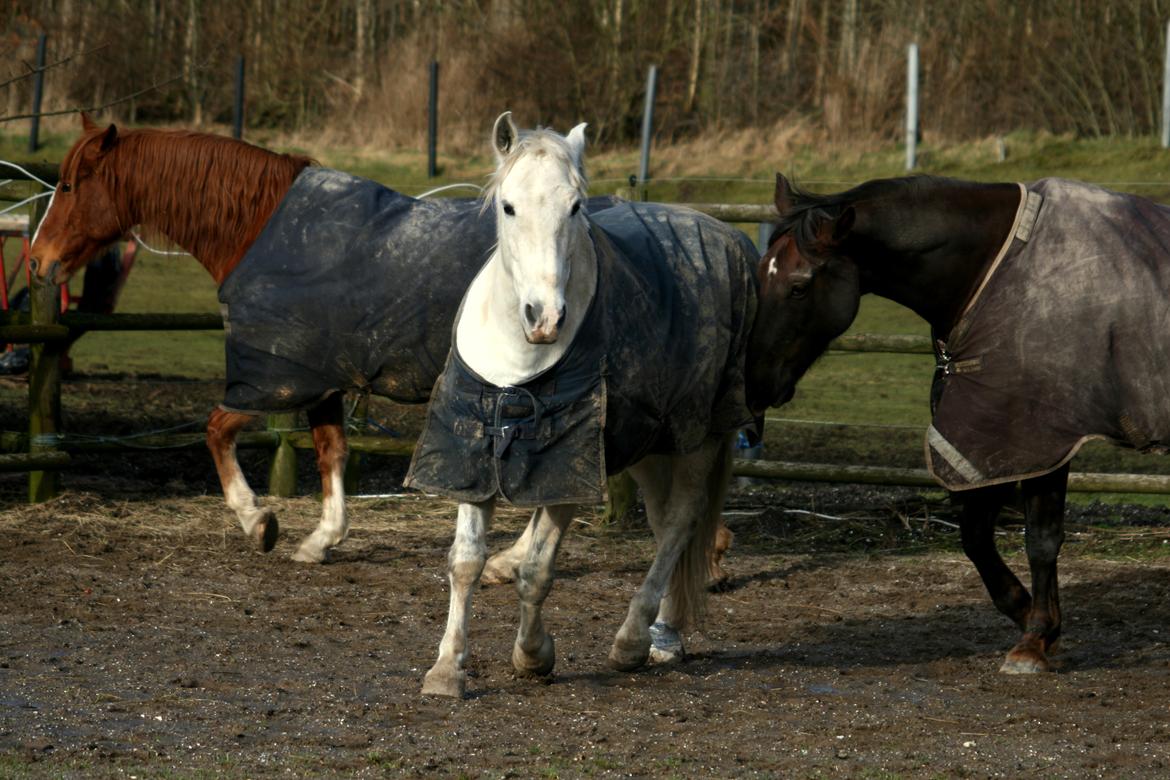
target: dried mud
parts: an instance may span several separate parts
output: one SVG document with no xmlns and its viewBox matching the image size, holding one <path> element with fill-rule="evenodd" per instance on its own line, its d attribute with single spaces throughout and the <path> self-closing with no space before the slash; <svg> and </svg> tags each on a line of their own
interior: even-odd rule
<svg viewBox="0 0 1170 780">
<path fill-rule="evenodd" d="M 352 533 L 325 566 L 298 565 L 287 557 L 316 522 L 319 504 L 310 497 L 276 501 L 284 535 L 269 556 L 250 550 L 221 502 L 205 455 L 198 453 L 96 458 L 67 477 L 64 497 L 34 508 L 18 504 L 19 479 L 0 479 L 0 533 L 0 776 L 59 777 L 475 776 L 810 777 L 1165 776 L 1170 769 L 1170 561 L 1159 549 L 1170 533 L 1164 508 L 1077 509 L 1061 567 L 1065 635 L 1054 674 L 1012 678 L 996 671 L 1016 631 L 991 605 L 952 528 L 953 513 L 934 493 L 805 485 L 736 488 L 726 516 L 737 538 L 728 559 L 729 587 L 711 596 L 706 624 L 687 638 L 688 660 L 627 675 L 607 669 L 608 647 L 654 551 L 640 520 L 618 529 L 580 523 L 565 544 L 545 619 L 557 642 L 557 668 L 547 681 L 514 678 L 509 661 L 518 612 L 512 587 L 482 588 L 474 598 L 468 699 L 462 701 L 422 698 L 420 680 L 434 657 L 446 612 L 445 556 L 452 534 L 452 506 L 415 495 L 350 500 Z M 517 512 L 503 512 L 490 535 L 493 550 L 509 543 L 525 522 Z M 402 462 L 370 460 L 372 489 L 390 491 Z M 1025 569 L 1017 526 L 1001 535 L 1015 570 Z M 1104 555 L 1100 523 L 1121 520 Z M 153 420 L 151 406 L 134 413 Z"/>
</svg>

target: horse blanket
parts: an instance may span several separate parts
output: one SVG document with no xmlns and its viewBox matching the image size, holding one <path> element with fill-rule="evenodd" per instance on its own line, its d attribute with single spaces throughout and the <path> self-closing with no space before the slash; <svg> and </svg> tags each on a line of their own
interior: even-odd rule
<svg viewBox="0 0 1170 780">
<path fill-rule="evenodd" d="M 333 392 L 353 389 L 373 392 L 403 402 L 425 402 L 443 365 L 450 343 L 450 326 L 464 292 L 496 243 L 495 214 L 490 210 L 481 214 L 482 201 L 471 199 L 416 200 L 371 181 L 334 170 L 310 166 L 301 173 L 243 259 L 219 288 L 226 335 L 227 383 L 224 408 L 249 413 L 290 411 L 311 407 Z M 592 199 L 586 208 L 607 208 L 616 202 L 611 198 Z"/>
<path fill-rule="evenodd" d="M 1039 476 L 1065 465 L 1088 439 L 1103 438 L 1146 451 L 1170 440 L 1170 209 L 1139 197 L 1067 180 L 1046 179 L 1021 187 L 1021 203 L 1011 232 L 972 302 L 948 338 L 938 345 L 934 414 L 925 444 L 928 465 L 934 477 L 950 490 L 963 490 Z"/>
<path fill-rule="evenodd" d="M 589 216 L 598 265 L 597 289 L 585 319 L 564 357 L 552 368 L 519 387 L 499 387 L 486 383 L 464 364 L 454 346 L 432 396 L 424 430 L 417 444 L 405 485 L 475 503 L 496 496 L 520 506 L 604 501 L 607 475 L 621 471 L 651 453 L 690 453 L 710 434 L 730 432 L 751 421 L 744 395 L 744 360 L 748 333 L 755 317 L 757 252 L 748 237 L 716 220 L 688 209 L 643 203 L 625 203 Z"/>
</svg>

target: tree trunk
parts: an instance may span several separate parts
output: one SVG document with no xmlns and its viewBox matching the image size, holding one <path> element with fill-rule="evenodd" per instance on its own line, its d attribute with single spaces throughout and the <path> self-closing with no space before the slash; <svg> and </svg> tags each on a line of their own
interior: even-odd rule
<svg viewBox="0 0 1170 780">
<path fill-rule="evenodd" d="M 184 83 L 187 87 L 191 109 L 191 121 L 197 127 L 202 124 L 202 101 L 200 91 L 200 82 L 197 59 L 198 41 L 198 12 L 199 4 L 197 0 L 188 0 L 187 19 L 184 41 L 183 68 Z"/>
<path fill-rule="evenodd" d="M 704 0 L 694 0 L 694 11 L 692 37 L 691 58 L 687 84 L 686 97 L 684 104 L 684 111 L 688 113 L 694 111 L 697 92 L 703 36 L 703 23 Z"/>
<path fill-rule="evenodd" d="M 360 98 L 363 94 L 370 65 L 371 51 L 370 33 L 372 10 L 372 0 L 355 0 L 355 26 L 354 69 L 353 86 L 356 97 Z"/>
</svg>

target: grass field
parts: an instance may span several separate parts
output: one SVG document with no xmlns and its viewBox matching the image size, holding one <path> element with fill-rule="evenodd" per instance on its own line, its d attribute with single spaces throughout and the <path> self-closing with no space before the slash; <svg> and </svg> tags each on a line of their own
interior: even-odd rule
<svg viewBox="0 0 1170 780">
<path fill-rule="evenodd" d="M 769 414 L 768 457 L 785 458 L 791 451 L 810 449 L 824 457 L 888 463 L 891 445 L 904 454 L 894 459 L 899 465 L 921 466 L 921 430 L 928 421 L 927 395 L 933 366 L 929 356 L 830 353 L 805 377 L 792 403 Z M 758 150 L 768 148 L 767 139 L 733 139 L 726 144 L 710 137 L 701 142 L 653 152 L 652 169 L 664 172 L 650 187 L 650 197 L 659 201 L 770 202 L 773 172 L 780 169 L 815 190 L 839 190 L 866 179 L 903 174 L 903 152 L 894 146 L 798 144 L 788 140 L 772 159 Z M 919 172 L 985 180 L 1024 180 L 1049 176 L 1075 177 L 1170 202 L 1170 154 L 1153 139 L 1088 140 L 1020 133 L 1005 137 L 1006 160 L 999 162 L 997 139 L 938 147 L 922 146 Z M 81 372 L 120 372 L 204 378 L 223 376 L 222 333 L 165 333 L 89 334 L 72 349 L 76 369 Z M 270 140 L 272 147 L 311 154 L 325 165 L 372 178 L 412 195 L 454 181 L 482 184 L 493 165 L 487 154 L 460 159 L 441 158 L 441 178 L 427 180 L 422 152 L 280 146 L 279 140 Z M 194 259 L 141 252 L 118 309 L 127 312 L 217 312 L 215 286 Z M 926 326 L 910 312 L 886 300 L 865 298 L 853 331 L 898 334 L 924 334 Z M 637 167 L 637 150 L 603 150 L 589 156 L 592 192 L 630 194 L 627 179 Z M 1090 447 L 1073 467 L 1087 470 L 1168 471 L 1162 460 L 1134 456 L 1110 447 Z M 24 136 L 0 136 L 0 159 L 28 160 Z M 59 161 L 73 136 L 50 136 L 39 158 Z M 838 427 L 792 421 L 828 421 L 876 426 L 864 432 L 847 434 Z M 21 401 L 9 390 L 0 390 L 5 403 Z M 752 155 L 734 156 L 732 147 L 743 148 Z M 743 225 L 754 239 L 757 226 Z"/>
</svg>

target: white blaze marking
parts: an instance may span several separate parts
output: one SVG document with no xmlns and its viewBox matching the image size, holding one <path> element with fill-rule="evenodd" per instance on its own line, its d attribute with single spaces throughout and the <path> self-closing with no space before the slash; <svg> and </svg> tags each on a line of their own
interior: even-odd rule
<svg viewBox="0 0 1170 780">
<path fill-rule="evenodd" d="M 49 203 L 41 220 L 38 224 L 33 236 L 30 246 L 35 245 L 41 229 L 50 212 L 54 202 L 57 189 L 54 188 L 53 193 L 50 197 Z"/>
<path fill-rule="evenodd" d="M 776 264 L 776 259 L 774 256 L 770 261 L 768 269 L 767 274 L 769 278 L 776 275 L 778 271 Z"/>
</svg>

